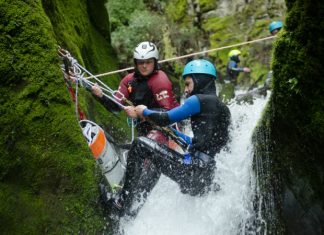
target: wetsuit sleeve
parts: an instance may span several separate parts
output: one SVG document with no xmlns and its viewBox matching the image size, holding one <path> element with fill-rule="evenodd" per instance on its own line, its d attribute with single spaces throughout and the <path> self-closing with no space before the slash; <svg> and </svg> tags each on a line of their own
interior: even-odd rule
<svg viewBox="0 0 324 235">
<path fill-rule="evenodd" d="M 173 128 L 171 128 L 172 130 L 175 134 L 176 135 L 183 139 L 187 144 L 192 145 L 192 138 L 190 136 L 186 135 L 183 133 Z"/>
<path fill-rule="evenodd" d="M 114 94 L 119 98 L 122 98 L 123 96 L 127 99 L 129 96 L 129 94 L 127 88 L 128 81 L 131 79 L 132 74 L 129 74 L 123 78 L 119 85 L 118 92 Z M 122 110 L 120 106 L 105 96 L 101 97 L 103 98 L 97 98 L 104 106 L 107 110 L 114 113 Z M 123 102 L 119 102 L 122 104 L 123 104 Z"/>
<path fill-rule="evenodd" d="M 103 106 L 110 112 L 114 112 L 113 113 L 121 111 L 121 109 L 119 105 L 118 105 L 114 102 L 105 96 L 101 97 L 103 98 L 98 98 L 98 99 Z"/>
<path fill-rule="evenodd" d="M 197 96 L 193 96 L 189 97 L 182 105 L 175 108 L 171 110 L 164 112 L 160 112 L 148 109 L 144 109 L 143 116 L 149 118 L 157 124 L 160 125 L 164 126 L 169 124 L 183 120 L 192 116 L 199 113 L 200 111 L 200 102 Z"/>
<path fill-rule="evenodd" d="M 233 61 L 230 61 L 228 67 L 229 69 L 235 71 L 239 72 L 243 72 L 244 70 L 245 69 L 241 67 L 237 67 L 237 63 Z"/>
</svg>

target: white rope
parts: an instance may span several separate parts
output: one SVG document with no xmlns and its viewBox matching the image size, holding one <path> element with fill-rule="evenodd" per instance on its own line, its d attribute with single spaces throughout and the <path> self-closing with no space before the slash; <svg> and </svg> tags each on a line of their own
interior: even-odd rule
<svg viewBox="0 0 324 235">
<path fill-rule="evenodd" d="M 96 84 L 88 80 L 84 77 L 85 73 L 89 75 L 95 79 L 99 84 L 97 84 L 101 89 L 103 93 L 103 95 L 118 105 L 123 109 L 126 107 L 120 102 L 124 99 L 124 94 L 123 94 L 118 90 L 114 90 L 112 89 L 91 73 L 86 69 L 80 65 L 76 59 L 72 57 L 70 53 L 66 50 L 59 48 L 59 52 L 62 57 L 66 57 L 70 62 L 72 66 L 73 72 L 75 78 L 76 86 L 75 91 L 76 89 L 76 103 L 77 105 L 78 85 L 79 81 L 83 87 L 83 83 L 91 87 L 95 85 Z M 63 72 L 65 74 L 64 67 L 61 68 Z M 105 94 L 108 93 L 110 94 Z M 119 95 L 120 97 L 117 96 Z"/>
<path fill-rule="evenodd" d="M 167 62 L 181 59 L 191 57 L 197 55 L 213 52 L 222 50 L 226 49 L 240 46 L 254 43 L 258 42 L 275 38 L 277 36 L 271 36 L 263 38 L 244 42 L 243 43 L 239 43 L 212 49 L 193 53 L 167 59 L 159 61 L 160 64 Z M 97 78 L 99 77 L 106 76 L 123 72 L 127 71 L 132 70 L 135 68 L 133 67 L 129 67 L 127 68 L 121 69 L 96 75 L 92 75 L 88 77 L 85 77 L 85 79 Z"/>
<path fill-rule="evenodd" d="M 131 120 L 131 142 L 133 142 L 135 137 L 135 133 L 134 129 L 135 129 L 134 119 L 132 117 Z"/>
</svg>

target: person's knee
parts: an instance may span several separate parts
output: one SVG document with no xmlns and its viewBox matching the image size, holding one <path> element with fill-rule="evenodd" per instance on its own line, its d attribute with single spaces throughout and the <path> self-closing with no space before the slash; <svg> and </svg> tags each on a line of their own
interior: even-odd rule
<svg viewBox="0 0 324 235">
<path fill-rule="evenodd" d="M 215 158 L 211 156 L 199 151 L 197 151 L 192 155 L 194 155 L 193 160 L 193 164 L 195 167 L 205 169 L 214 168 L 216 164 Z"/>
<path fill-rule="evenodd" d="M 145 137 L 137 137 L 133 142 L 130 150 L 128 154 L 130 156 L 134 155 L 141 156 L 145 155 L 145 152 L 147 152 L 152 148 L 149 143 L 150 142 L 154 142 Z"/>
</svg>

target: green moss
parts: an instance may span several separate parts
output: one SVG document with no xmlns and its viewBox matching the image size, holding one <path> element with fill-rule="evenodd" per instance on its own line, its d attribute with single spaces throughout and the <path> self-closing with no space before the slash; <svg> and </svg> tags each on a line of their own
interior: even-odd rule
<svg viewBox="0 0 324 235">
<path fill-rule="evenodd" d="M 213 0 L 200 0 L 199 3 L 200 7 L 202 12 L 209 12 L 207 11 L 213 10 L 215 9 L 217 5 L 217 1 Z"/>
<path fill-rule="evenodd" d="M 93 74 L 98 74 L 114 70 L 117 68 L 116 54 L 109 43 L 110 42 L 109 22 L 104 6 L 105 1 L 100 0 L 92 1 L 87 1 L 88 5 L 77 1 L 70 1 L 67 3 L 56 0 L 43 2 L 44 8 L 51 21 L 57 40 L 64 47 L 70 51 L 75 58 Z M 116 130 L 113 134 L 118 138 L 124 138 L 130 133 L 130 129 L 126 127 L 125 117 L 122 113 L 121 118 L 117 118 L 98 105 L 96 100 L 94 100 L 92 96 L 85 94 L 87 92 L 80 90 L 80 100 L 81 106 L 86 112 L 87 117 L 104 126 L 108 126 L 108 131 L 111 125 L 107 125 L 113 120 L 115 126 L 123 129 L 122 133 Z M 120 77 L 116 75 L 100 78 L 103 82 L 114 89 L 118 89 Z"/>
<path fill-rule="evenodd" d="M 276 41 L 273 56 L 273 91 L 268 112 L 263 118 L 263 127 L 269 139 L 263 144 L 271 148 L 268 157 L 271 161 L 269 172 L 273 177 L 269 182 L 276 191 L 272 192 L 276 197 L 275 211 L 281 219 L 285 229 L 284 233 L 315 233 L 323 226 L 317 222 L 323 215 L 322 204 L 323 206 L 324 190 L 323 174 L 324 164 L 323 158 L 324 152 L 323 144 L 324 116 L 324 97 L 323 93 L 324 87 L 323 75 L 324 71 L 321 61 L 324 61 L 324 51 L 319 48 L 324 48 L 323 29 L 322 18 L 324 6 L 323 2 L 317 1 L 309 2 L 296 0 L 298 1 L 287 1 L 288 14 L 284 29 L 280 32 Z M 291 213 L 303 215 L 303 220 L 293 217 Z M 264 150 L 255 157 L 263 159 Z M 262 145 L 262 139 L 256 138 L 257 145 Z M 272 228 L 275 233 L 276 228 Z M 267 128 L 264 123 L 266 120 Z"/>
<path fill-rule="evenodd" d="M 221 91 L 220 91 L 218 96 L 225 102 L 227 102 L 231 100 L 233 97 L 234 99 L 234 85 L 229 83 L 230 84 L 223 84 L 222 87 Z"/>
<path fill-rule="evenodd" d="M 240 40 L 235 33 L 236 32 L 235 27 L 237 27 L 230 22 L 233 22 L 233 17 L 229 16 L 228 17 L 218 18 L 212 18 L 206 19 L 203 23 L 203 29 L 209 33 L 210 48 L 218 48 L 226 46 L 240 42 Z M 209 53 L 210 57 L 215 60 L 215 62 L 218 72 L 224 75 L 226 74 L 226 65 L 228 61 L 228 53 L 230 49 L 226 50 L 221 50 Z"/>
<path fill-rule="evenodd" d="M 21 188 L 14 185 L 10 185 L 0 184 L 0 198 L 2 202 L 0 206 L 1 211 L 0 215 L 1 221 L 0 228 L 3 234 L 37 234 L 41 231 L 46 231 L 45 229 L 49 219 L 46 213 L 43 209 L 46 205 L 41 199 L 33 197 L 35 196 L 27 190 L 22 190 Z M 37 224 L 35 224 L 35 216 L 37 219 Z"/>
<path fill-rule="evenodd" d="M 250 32 L 249 33 L 249 37 L 252 39 L 266 37 L 270 36 L 269 34 L 268 27 L 271 22 L 271 20 L 267 19 L 260 19 L 256 21 L 255 22 L 251 28 Z M 267 48 L 268 50 L 270 49 L 268 48 Z"/>
<path fill-rule="evenodd" d="M 265 19 L 264 16 L 269 13 L 263 5 L 262 1 L 253 1 L 243 7 L 241 11 L 229 16 L 221 17 L 223 18 L 217 17 L 206 18 L 201 27 L 208 33 L 209 37 L 210 48 L 219 48 L 252 40 L 269 36 L 268 25 L 271 20 L 269 19 Z M 248 86 L 252 84 L 263 74 L 265 75 L 260 82 L 261 85 L 265 80 L 270 67 L 270 57 L 272 46 L 272 41 L 266 41 L 262 42 L 250 44 L 242 46 L 225 49 L 209 53 L 209 55 L 214 61 L 219 72 L 224 76 L 226 73 L 226 65 L 228 62 L 228 52 L 233 49 L 238 49 L 242 52 L 240 65 L 242 66 L 251 68 L 252 72 L 249 74 L 245 74 L 241 73 L 238 79 L 240 83 Z"/>
<path fill-rule="evenodd" d="M 257 86 L 261 86 L 264 84 L 264 80 L 267 78 L 269 70 L 269 67 L 264 64 L 253 60 L 250 63 L 248 59 L 245 63 L 250 67 L 253 68 L 253 69 L 249 75 L 249 80 L 248 78 L 249 83 L 246 82 L 248 86 L 252 86 L 250 85 Z M 239 82 L 245 82 L 243 76 L 240 76 L 239 78 Z"/>
<path fill-rule="evenodd" d="M 107 39 L 109 35 L 108 23 L 99 21 L 107 18 L 102 11 L 88 15 L 89 9 L 86 1 L 38 1 L 9 1 L 0 0 L 0 39 L 0 74 L 3 79 L 0 89 L 0 123 L 1 127 L 0 138 L 0 200 L 2 201 L 0 211 L 1 230 L 5 234 L 94 234 L 102 230 L 104 223 L 102 212 L 96 203 L 98 195 L 97 187 L 98 175 L 95 170 L 95 163 L 80 131 L 75 115 L 75 110 L 65 86 L 59 66 L 60 62 L 56 52 L 58 44 L 62 45 L 93 73 L 105 72 L 116 68 L 115 55 Z M 107 124 L 107 111 L 102 108 L 90 110 L 89 102 L 94 102 L 91 96 L 87 96 L 85 91 L 80 91 L 79 103 L 84 111 L 96 121 Z M 117 89 L 119 80 L 117 76 L 107 78 L 106 82 Z M 119 126 L 124 126 L 124 120 L 118 120 Z M 103 0 L 91 3 L 103 4 Z M 117 130 L 115 134 L 122 135 Z"/>
<path fill-rule="evenodd" d="M 186 0 L 177 0 L 167 5 L 166 10 L 166 12 L 169 18 L 175 21 L 183 21 L 184 18 L 186 18 L 187 12 L 187 4 Z"/>
</svg>

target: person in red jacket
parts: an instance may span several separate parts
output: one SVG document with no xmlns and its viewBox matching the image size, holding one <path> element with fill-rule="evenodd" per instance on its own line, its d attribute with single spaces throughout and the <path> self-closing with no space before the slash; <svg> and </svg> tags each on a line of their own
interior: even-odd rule
<svg viewBox="0 0 324 235">
<path fill-rule="evenodd" d="M 134 51 L 134 57 L 135 71 L 125 76 L 121 81 L 116 96 L 121 98 L 121 94 L 127 99 L 131 101 L 135 107 L 137 105 L 143 104 L 151 109 L 160 110 L 158 109 L 169 110 L 180 105 L 179 104 L 172 90 L 172 84 L 166 74 L 161 70 L 160 71 L 158 63 L 159 53 L 154 43 L 145 41 L 137 45 Z M 152 128 L 147 122 L 140 122 L 137 126 L 138 136 L 146 136 L 159 142 L 164 144 L 167 142 L 167 138 L 160 132 L 152 129 Z M 116 112 L 122 110 L 119 106 L 103 95 L 102 91 L 96 84 L 92 89 L 93 94 L 96 95 L 107 109 L 112 112 Z M 130 118 L 137 118 L 136 112 L 133 106 L 127 106 L 124 110 Z"/>
<path fill-rule="evenodd" d="M 146 41 L 138 44 L 134 50 L 133 57 L 134 59 L 135 71 L 125 76 L 121 81 L 119 85 L 118 91 L 115 95 L 120 99 L 123 95 L 127 100 L 131 101 L 134 106 L 127 106 L 124 110 L 130 118 L 139 118 L 135 111 L 135 105 L 144 105 L 153 110 L 162 110 L 166 111 L 174 108 L 180 105 L 179 104 L 172 90 L 172 83 L 164 72 L 160 70 L 158 64 L 159 54 L 155 44 L 151 42 Z M 150 169 L 150 161 L 147 159 L 145 163 L 146 172 L 141 176 L 142 178 L 139 182 L 139 184 L 134 186 L 138 192 L 144 192 L 144 196 L 148 194 L 154 186 L 159 178 L 160 173 L 154 170 Z M 153 140 L 161 144 L 168 144 L 168 137 L 159 131 L 154 129 L 151 124 L 145 121 L 139 121 L 136 127 L 137 129 L 138 136 L 144 136 Z M 92 93 L 98 97 L 100 101 L 106 108 L 109 112 L 117 112 L 122 110 L 118 105 L 105 96 L 103 94 L 99 86 L 95 85 L 92 88 Z M 105 186 L 101 185 L 102 192 L 104 201 L 108 201 L 111 195 L 107 194 L 103 189 Z M 130 158 L 133 156 L 127 156 Z"/>
</svg>

